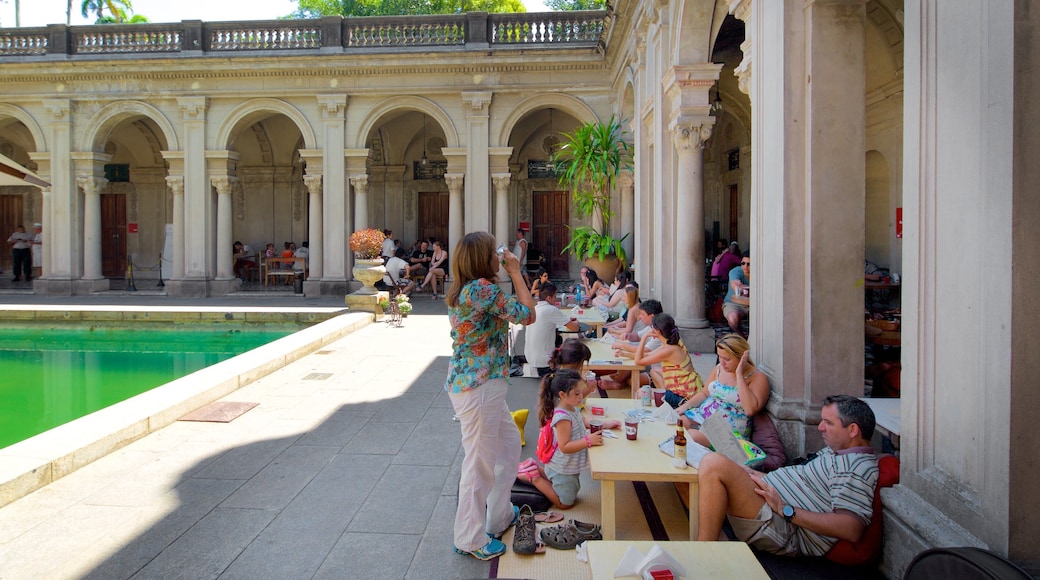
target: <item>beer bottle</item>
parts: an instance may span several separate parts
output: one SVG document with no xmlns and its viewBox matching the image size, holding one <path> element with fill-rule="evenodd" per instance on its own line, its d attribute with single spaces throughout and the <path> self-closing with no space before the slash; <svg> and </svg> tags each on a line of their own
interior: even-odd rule
<svg viewBox="0 0 1040 580">
<path fill-rule="evenodd" d="M 685 434 L 685 430 L 681 422 L 676 425 L 677 429 L 677 432 L 674 438 L 674 458 L 673 463 L 676 468 L 683 469 L 687 467 L 686 459 L 687 457 L 687 442 Z"/>
</svg>

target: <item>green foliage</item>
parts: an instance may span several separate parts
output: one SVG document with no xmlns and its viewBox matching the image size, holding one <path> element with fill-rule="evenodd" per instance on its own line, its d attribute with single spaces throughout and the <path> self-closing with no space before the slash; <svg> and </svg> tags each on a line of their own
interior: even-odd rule
<svg viewBox="0 0 1040 580">
<path fill-rule="evenodd" d="M 95 24 L 125 23 L 131 21 L 130 16 L 133 15 L 132 0 L 83 0 L 81 6 L 81 13 L 83 17 L 88 17 L 92 13 L 96 14 Z"/>
<path fill-rule="evenodd" d="M 457 14 L 482 11 L 495 13 L 512 12 L 526 12 L 521 0 L 298 0 L 298 9 L 290 16 L 298 18 L 315 18 L 323 16 L 382 16 L 438 14 Z"/>
<path fill-rule="evenodd" d="M 545 5 L 550 9 L 554 11 L 589 10 L 600 10 L 606 8 L 606 0 L 545 0 Z"/>
<path fill-rule="evenodd" d="M 562 133 L 563 140 L 559 149 L 551 158 L 557 167 L 560 184 L 572 192 L 572 196 L 579 215 L 583 217 L 599 215 L 603 232 L 609 232 L 610 221 L 614 215 L 611 209 L 611 194 L 621 169 L 631 169 L 632 153 L 629 144 L 625 141 L 620 121 L 613 117 L 606 123 L 585 123 L 570 133 Z M 624 262 L 627 256 L 621 244 L 628 234 L 618 239 L 587 226 L 571 228 L 572 238 L 563 251 L 572 251 L 580 260 L 595 256 L 603 260 L 611 252 Z"/>
</svg>

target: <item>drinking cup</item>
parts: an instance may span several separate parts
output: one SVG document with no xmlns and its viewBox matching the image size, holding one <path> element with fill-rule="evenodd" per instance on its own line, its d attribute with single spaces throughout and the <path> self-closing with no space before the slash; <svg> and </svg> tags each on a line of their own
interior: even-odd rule
<svg viewBox="0 0 1040 580">
<path fill-rule="evenodd" d="M 638 419 L 626 418 L 624 424 L 626 438 L 629 440 L 636 440 L 637 438 L 639 422 Z"/>
<path fill-rule="evenodd" d="M 591 419 L 590 422 L 590 433 L 595 433 L 600 431 L 603 429 L 604 421 L 601 419 Z"/>
<path fill-rule="evenodd" d="M 653 389 L 654 407 L 660 407 L 664 402 L 665 389 L 656 388 Z"/>
</svg>

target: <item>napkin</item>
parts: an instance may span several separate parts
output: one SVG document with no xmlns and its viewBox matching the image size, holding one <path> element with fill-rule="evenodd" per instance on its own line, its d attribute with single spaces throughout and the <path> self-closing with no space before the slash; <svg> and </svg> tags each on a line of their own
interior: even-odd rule
<svg viewBox="0 0 1040 580">
<path fill-rule="evenodd" d="M 600 432 L 602 432 L 604 438 L 618 439 L 619 438 L 617 434 L 612 430 L 608 429 L 604 429 Z"/>
<path fill-rule="evenodd" d="M 648 571 L 654 566 L 664 566 L 670 569 L 678 579 L 685 576 L 686 572 L 683 566 L 671 555 L 662 548 L 656 542 L 646 555 L 633 547 L 629 546 L 615 570 L 614 578 L 629 576 L 649 577 Z"/>
<path fill-rule="evenodd" d="M 652 412 L 651 417 L 664 422 L 665 424 L 674 425 L 678 423 L 678 415 L 674 409 L 669 404 L 665 403 L 658 407 Z"/>
</svg>

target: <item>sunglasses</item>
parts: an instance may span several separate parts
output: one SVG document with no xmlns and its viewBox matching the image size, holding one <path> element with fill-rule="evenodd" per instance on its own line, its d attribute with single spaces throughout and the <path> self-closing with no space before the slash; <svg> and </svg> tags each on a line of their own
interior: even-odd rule
<svg viewBox="0 0 1040 580">
<path fill-rule="evenodd" d="M 749 266 L 750 264 L 750 262 L 748 261 L 742 261 L 741 264 L 743 266 Z"/>
</svg>

